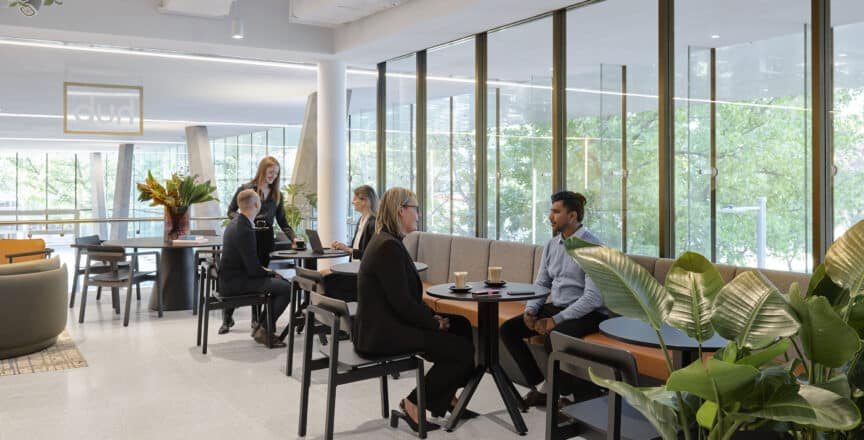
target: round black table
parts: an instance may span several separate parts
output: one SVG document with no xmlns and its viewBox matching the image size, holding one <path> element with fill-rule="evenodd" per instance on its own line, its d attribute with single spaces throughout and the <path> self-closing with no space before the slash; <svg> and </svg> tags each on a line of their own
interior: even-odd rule
<svg viewBox="0 0 864 440">
<path fill-rule="evenodd" d="M 337 264 L 330 267 L 331 272 L 339 274 L 354 275 L 358 274 L 360 265 L 360 261 L 355 260 L 350 262 Z M 428 265 L 424 263 L 420 262 L 414 262 L 415 266 L 418 273 L 428 270 Z"/>
<path fill-rule="evenodd" d="M 193 248 L 206 247 L 222 247 L 222 238 L 217 236 L 205 237 L 206 241 L 191 243 L 179 243 L 167 242 L 161 237 L 143 237 L 104 241 L 104 245 L 138 249 L 161 249 L 160 264 L 158 270 L 158 287 L 163 292 L 164 310 L 189 310 L 193 308 L 195 293 L 193 287 L 195 271 L 193 257 Z M 149 306 L 151 310 L 158 310 L 158 299 L 157 295 L 151 295 Z"/>
<path fill-rule="evenodd" d="M 601 322 L 599 326 L 601 332 L 611 338 L 628 343 L 655 348 L 660 348 L 660 344 L 655 331 L 649 324 L 637 319 L 625 317 L 614 317 Z M 699 343 L 695 339 L 691 338 L 681 331 L 664 323 L 660 331 L 667 349 L 681 352 L 681 360 L 684 366 L 688 365 L 698 358 Z M 728 340 L 716 334 L 711 338 L 702 342 L 702 350 L 710 353 L 726 346 Z"/>
<path fill-rule="evenodd" d="M 478 385 L 486 372 L 491 373 L 517 432 L 521 435 L 527 434 L 527 428 L 519 410 L 519 396 L 512 382 L 499 364 L 499 325 L 499 302 L 522 301 L 549 296 L 549 289 L 532 284 L 512 282 L 503 287 L 495 288 L 486 287 L 483 282 L 469 282 L 468 285 L 472 288 L 472 292 L 464 293 L 456 293 L 450 290 L 451 284 L 438 284 L 427 289 L 427 294 L 437 298 L 461 301 L 478 302 L 478 366 L 462 392 L 458 402 L 445 426 L 446 431 L 452 431 L 460 419 Z M 478 291 L 496 291 L 496 294 L 485 294 L 481 295 L 473 293 Z M 523 294 L 515 295 L 507 292 L 517 292 Z"/>
<path fill-rule="evenodd" d="M 323 259 L 340 258 L 350 256 L 350 252 L 341 251 L 327 252 L 319 254 L 315 253 L 308 247 L 303 250 L 292 250 L 288 249 L 282 250 L 277 250 L 270 253 L 271 260 L 279 260 L 294 259 L 304 261 Z"/>
</svg>

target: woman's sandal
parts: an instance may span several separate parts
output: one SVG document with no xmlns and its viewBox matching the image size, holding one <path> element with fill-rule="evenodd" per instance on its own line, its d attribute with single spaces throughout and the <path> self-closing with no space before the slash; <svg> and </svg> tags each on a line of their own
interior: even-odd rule
<svg viewBox="0 0 864 440">
<path fill-rule="evenodd" d="M 391 427 L 396 428 L 398 425 L 398 420 L 400 419 L 404 420 L 409 427 L 417 434 L 419 431 L 419 424 L 409 417 L 405 410 L 404 403 L 400 401 L 399 406 L 402 411 L 391 410 L 390 423 Z M 425 424 L 425 431 L 428 432 L 440 429 L 440 425 L 432 423 L 427 420 Z"/>
</svg>

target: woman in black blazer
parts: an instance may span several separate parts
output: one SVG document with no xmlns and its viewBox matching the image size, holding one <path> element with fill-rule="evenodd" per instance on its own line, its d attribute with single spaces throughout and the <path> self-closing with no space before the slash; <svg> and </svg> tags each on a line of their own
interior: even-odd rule
<svg viewBox="0 0 864 440">
<path fill-rule="evenodd" d="M 353 191 L 352 205 L 355 211 L 359 212 L 361 216 L 350 245 L 335 240 L 331 245 L 332 248 L 352 253 L 353 259 L 362 259 L 364 251 L 375 232 L 376 217 L 378 209 L 378 198 L 374 189 L 368 185 L 362 185 Z"/>
<path fill-rule="evenodd" d="M 457 390 L 465 385 L 475 367 L 471 325 L 463 316 L 435 314 L 422 300 L 422 284 L 412 260 L 402 241 L 403 236 L 416 230 L 419 217 L 416 196 L 409 190 L 402 188 L 391 188 L 382 197 L 376 224 L 376 232 L 365 251 L 358 273 L 358 306 L 352 334 L 356 350 L 360 353 L 375 355 L 387 355 L 422 351 L 424 358 L 434 364 L 425 376 L 426 406 L 434 416 L 443 416 L 454 407 Z M 417 429 L 416 388 L 400 404 L 412 428 Z M 438 427 L 428 426 L 427 431 Z"/>
</svg>

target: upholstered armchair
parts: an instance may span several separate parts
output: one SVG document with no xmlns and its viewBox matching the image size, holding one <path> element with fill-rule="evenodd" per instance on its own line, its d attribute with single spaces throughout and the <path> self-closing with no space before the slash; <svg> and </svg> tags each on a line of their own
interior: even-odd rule
<svg viewBox="0 0 864 440">
<path fill-rule="evenodd" d="M 67 295 L 68 289 L 67 268 L 65 264 L 61 264 L 59 257 L 11 264 L 0 265 L 0 359 L 19 356 L 41 350 L 54 344 L 59 334 L 65 329 L 67 320 Z"/>
</svg>

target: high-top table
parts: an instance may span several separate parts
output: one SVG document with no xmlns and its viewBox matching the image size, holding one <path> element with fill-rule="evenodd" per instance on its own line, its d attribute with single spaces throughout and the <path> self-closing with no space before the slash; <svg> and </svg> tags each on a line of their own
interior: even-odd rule
<svg viewBox="0 0 864 440">
<path fill-rule="evenodd" d="M 478 365 L 460 396 L 458 402 L 445 426 L 446 431 L 452 431 L 460 419 L 478 385 L 486 372 L 491 373 L 517 433 L 524 436 L 528 431 L 519 409 L 519 396 L 512 382 L 499 364 L 498 339 L 499 302 L 522 301 L 549 296 L 549 289 L 532 284 L 509 282 L 504 286 L 499 288 L 488 287 L 482 282 L 471 282 L 467 284 L 475 291 L 488 289 L 497 290 L 498 294 L 475 295 L 471 292 L 457 293 L 450 289 L 451 284 L 441 284 L 429 287 L 426 292 L 431 296 L 442 299 L 477 302 L 478 306 Z M 507 292 L 518 292 L 527 294 L 513 295 Z"/>
<path fill-rule="evenodd" d="M 193 286 L 195 271 L 193 257 L 193 248 L 222 246 L 222 236 L 205 237 L 206 241 L 194 243 L 179 243 L 167 242 L 161 237 L 143 237 L 104 241 L 104 245 L 136 249 L 161 249 L 160 265 L 158 269 L 158 287 L 163 292 L 164 310 L 189 310 L 193 308 L 195 294 Z M 151 295 L 149 306 L 151 310 L 158 310 L 158 299 L 157 295 Z"/>
</svg>

